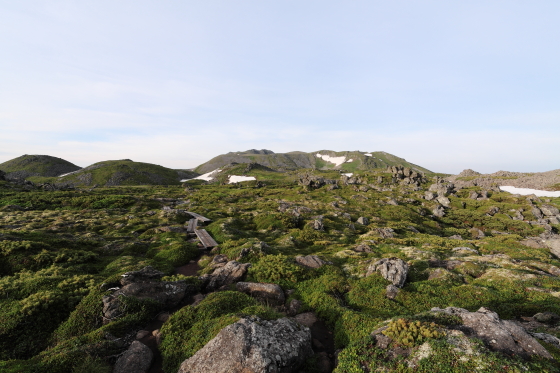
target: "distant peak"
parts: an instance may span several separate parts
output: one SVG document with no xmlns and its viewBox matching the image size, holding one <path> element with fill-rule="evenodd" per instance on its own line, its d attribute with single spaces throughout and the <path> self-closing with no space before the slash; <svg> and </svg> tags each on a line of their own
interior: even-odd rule
<svg viewBox="0 0 560 373">
<path fill-rule="evenodd" d="M 259 150 L 253 149 L 252 149 L 239 153 L 246 154 L 263 154 L 265 155 L 270 154 L 274 154 L 274 152 L 270 150 L 264 149 Z"/>
</svg>

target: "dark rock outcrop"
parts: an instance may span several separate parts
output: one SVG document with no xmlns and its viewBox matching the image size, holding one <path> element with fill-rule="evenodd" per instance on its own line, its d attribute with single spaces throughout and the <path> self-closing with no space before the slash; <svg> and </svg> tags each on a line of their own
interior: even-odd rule
<svg viewBox="0 0 560 373">
<path fill-rule="evenodd" d="M 112 373 L 146 373 L 152 364 L 153 354 L 149 347 L 138 341 L 134 341 L 127 350 L 117 360 Z"/>
<path fill-rule="evenodd" d="M 313 354 L 311 345 L 312 341 L 310 330 L 287 318 L 270 321 L 263 320 L 257 317 L 248 317 L 224 328 L 216 336 L 194 355 L 182 363 L 178 373 L 269 373 L 273 372 L 284 373 L 295 373 L 306 359 Z"/>
</svg>

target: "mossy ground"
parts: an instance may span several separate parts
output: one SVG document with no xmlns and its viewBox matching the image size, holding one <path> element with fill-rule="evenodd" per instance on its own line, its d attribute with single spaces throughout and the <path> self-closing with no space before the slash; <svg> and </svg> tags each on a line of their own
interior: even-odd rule
<svg viewBox="0 0 560 373">
<path fill-rule="evenodd" d="M 171 277 L 174 269 L 195 257 L 199 251 L 183 234 L 163 231 L 159 228 L 183 225 L 187 217 L 162 210 L 164 205 L 196 212 L 214 220 L 207 228 L 220 244 L 222 252 L 234 259 L 247 247 L 251 252 L 239 261 L 252 263 L 249 280 L 277 283 L 303 303 L 303 310 L 313 310 L 333 330 L 336 346 L 342 349 L 338 372 L 364 372 L 383 359 L 383 352 L 371 347 L 370 333 L 385 319 L 414 316 L 435 307 L 458 306 L 474 311 L 483 306 L 496 311 L 503 318 L 514 318 L 546 311 L 560 313 L 560 280 L 554 274 L 560 263 L 547 249 L 530 248 L 519 243 L 524 237 L 540 235 L 544 227 L 511 218 L 517 210 L 531 221 L 531 201 L 496 191 L 485 201 L 468 200 L 472 187 L 450 197 L 451 205 L 442 219 L 429 216 L 436 203 L 421 198 L 428 185 L 419 190 L 392 184 L 376 185 L 379 176 L 390 181 L 390 175 L 382 171 L 356 171 L 365 183 L 380 187 L 364 191 L 355 185 L 341 185 L 335 190 L 305 188 L 294 183 L 297 175 L 256 169 L 246 172 L 262 180 L 260 188 L 253 182 L 229 185 L 189 183 L 188 191 L 179 186 L 128 186 L 66 192 L 25 191 L 0 187 L 0 370 L 7 372 L 64 372 L 90 370 L 102 372 L 120 348 L 106 335 L 125 336 L 141 328 L 161 310 L 155 304 L 128 299 L 126 316 L 105 326 L 101 325 L 101 284 L 115 282 L 122 273 L 151 264 Z M 279 317 L 270 308 L 238 293 L 223 292 L 210 296 L 201 305 L 182 308 L 164 325 L 162 350 L 166 372 L 176 371 L 176 366 L 214 336 L 220 328 L 248 313 L 270 318 Z M 411 264 L 407 283 L 393 301 L 385 297 L 386 280 L 377 274 L 364 277 L 368 265 L 383 257 L 400 257 Z M 415 371 L 396 360 L 389 364 L 390 372 L 434 371 L 434 364 L 449 364 L 454 355 L 443 340 L 435 340 L 433 349 L 439 351 L 440 362 L 422 362 Z M 305 269 L 294 263 L 295 255 L 316 254 L 333 263 L 318 269 Z M 433 262 L 457 259 L 464 263 L 431 280 Z M 516 371 L 523 363 L 488 354 L 485 361 L 508 364 L 512 369 L 487 371 Z M 451 249 L 461 246 L 477 250 L 479 254 L 459 255 Z M 312 171 L 326 178 L 335 178 L 338 171 Z M 321 217 L 324 230 L 314 230 L 309 223 Z M 370 253 L 353 251 L 361 243 L 371 247 Z M 484 238 L 473 238 L 473 227 L 485 233 Z M 355 223 L 361 215 L 370 219 L 366 226 Z M 473 370 L 466 362 L 454 371 Z M 497 207 L 501 212 L 489 217 L 489 208 Z M 382 234 L 385 228 L 392 228 L 392 237 Z M 205 272 L 209 259 L 200 262 Z M 20 205 L 24 210 L 15 210 L 9 205 Z M 463 240 L 448 238 L 459 233 Z M 546 203 L 560 205 L 559 198 Z M 534 368 L 546 363 L 534 360 Z"/>
</svg>

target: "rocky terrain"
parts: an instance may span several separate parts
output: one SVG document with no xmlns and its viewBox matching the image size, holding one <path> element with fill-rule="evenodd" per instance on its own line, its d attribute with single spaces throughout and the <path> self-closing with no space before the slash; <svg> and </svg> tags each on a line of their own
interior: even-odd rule
<svg viewBox="0 0 560 373">
<path fill-rule="evenodd" d="M 346 173 L 339 169 L 277 170 L 254 163 L 229 163 L 212 181 L 193 180 L 180 185 L 74 185 L 73 189 L 45 188 L 29 182 L 8 180 L 0 173 L 0 372 L 259 372 L 308 373 L 337 372 L 560 372 L 560 198 L 512 195 L 491 184 L 461 184 L 474 174 L 456 176 L 454 182 L 401 165 Z M 230 175 L 252 175 L 256 180 L 229 184 Z"/>
<path fill-rule="evenodd" d="M 475 171 L 469 169 L 461 172 L 460 174 L 448 177 L 447 179 L 460 187 L 478 186 L 488 188 L 495 186 L 512 186 L 520 188 L 526 188 L 551 191 L 560 190 L 560 169 L 546 172 L 534 173 L 511 172 L 507 171 L 500 171 L 490 174 L 481 174 Z"/>
</svg>

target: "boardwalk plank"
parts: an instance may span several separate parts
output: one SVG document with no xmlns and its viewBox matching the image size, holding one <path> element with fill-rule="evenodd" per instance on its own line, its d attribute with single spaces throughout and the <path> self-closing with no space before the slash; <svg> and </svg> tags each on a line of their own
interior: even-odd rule
<svg viewBox="0 0 560 373">
<path fill-rule="evenodd" d="M 198 224 L 198 220 L 195 218 L 193 218 L 188 221 L 187 229 L 187 233 L 194 233 Z"/>
<path fill-rule="evenodd" d="M 211 248 L 218 246 L 218 244 L 210 235 L 205 229 L 195 229 L 195 233 L 199 239 L 202 244 L 206 249 Z"/>
<path fill-rule="evenodd" d="M 195 218 L 204 223 L 211 222 L 212 220 L 201 215 L 193 212 L 188 211 L 186 212 L 194 218 Z"/>
</svg>

